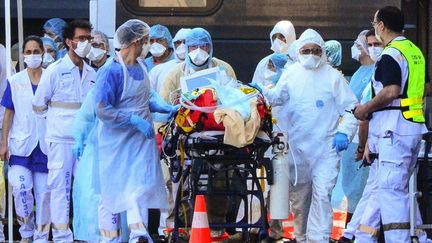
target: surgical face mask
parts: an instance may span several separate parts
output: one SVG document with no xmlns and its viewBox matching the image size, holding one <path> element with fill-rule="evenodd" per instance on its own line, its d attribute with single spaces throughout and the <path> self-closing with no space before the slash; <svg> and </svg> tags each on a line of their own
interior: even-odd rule
<svg viewBox="0 0 432 243">
<path fill-rule="evenodd" d="M 140 56 L 144 59 L 147 55 L 150 49 L 150 45 L 148 42 L 146 43 L 142 46 L 142 51 Z"/>
<path fill-rule="evenodd" d="M 91 45 L 87 40 L 83 42 L 79 41 L 76 48 L 75 47 L 74 51 L 79 57 L 84 58 L 85 58 L 90 51 L 91 47 Z"/>
<path fill-rule="evenodd" d="M 205 51 L 199 48 L 196 49 L 192 51 L 188 54 L 191 60 L 195 65 L 200 66 L 204 64 L 207 60 L 209 58 L 209 54 Z"/>
<path fill-rule="evenodd" d="M 185 44 L 184 43 L 180 44 L 175 50 L 175 53 L 180 60 L 184 60 L 186 56 L 187 48 Z"/>
<path fill-rule="evenodd" d="M 288 44 L 281 40 L 277 38 L 273 41 L 271 48 L 274 52 L 279 54 L 282 53 L 287 53 L 288 51 Z"/>
<path fill-rule="evenodd" d="M 31 55 L 24 55 L 24 61 L 27 65 L 28 68 L 34 69 L 38 68 L 41 64 L 42 60 L 42 55 L 40 54 L 33 54 Z"/>
<path fill-rule="evenodd" d="M 274 77 L 275 77 L 277 73 L 267 68 L 266 68 L 264 72 L 264 79 L 268 81 L 272 81 Z"/>
<path fill-rule="evenodd" d="M 375 62 L 377 61 L 383 50 L 383 48 L 381 47 L 368 47 L 368 50 L 370 58 Z"/>
<path fill-rule="evenodd" d="M 55 61 L 55 60 L 52 56 L 52 55 L 48 53 L 44 53 L 42 63 L 42 67 L 45 68 L 49 66 L 49 65 Z"/>
<path fill-rule="evenodd" d="M 163 54 L 166 50 L 166 47 L 156 42 L 152 44 L 151 45 L 150 50 L 151 54 L 155 57 L 159 57 L 163 55 Z"/>
<path fill-rule="evenodd" d="M 97 62 L 101 60 L 106 52 L 107 51 L 100 48 L 91 47 L 91 49 L 87 57 L 90 61 Z"/>
<path fill-rule="evenodd" d="M 300 55 L 298 56 L 299 62 L 301 65 L 307 69 L 314 69 L 318 68 L 321 62 L 321 58 L 322 57 L 311 54 L 307 54 L 303 55 Z"/>
<path fill-rule="evenodd" d="M 351 48 L 351 54 L 352 58 L 358 61 L 359 61 L 360 55 L 361 55 L 361 51 L 358 48 L 356 43 L 354 43 L 354 44 Z"/>
</svg>

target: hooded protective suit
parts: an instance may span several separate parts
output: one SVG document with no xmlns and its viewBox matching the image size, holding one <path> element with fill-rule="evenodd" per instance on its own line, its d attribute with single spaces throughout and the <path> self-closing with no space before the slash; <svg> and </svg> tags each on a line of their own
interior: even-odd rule
<svg viewBox="0 0 432 243">
<path fill-rule="evenodd" d="M 297 185 L 292 186 L 291 197 L 292 209 L 294 216 L 296 242 L 328 242 L 332 225 L 332 209 L 330 201 L 331 192 L 335 184 L 339 168 L 340 157 L 331 146 L 338 134 L 345 134 L 348 138 L 352 138 L 358 126 L 357 121 L 352 114 L 346 111 L 353 109 L 357 101 L 342 74 L 326 63 L 327 59 L 324 50 L 320 58 L 316 57 L 316 61 L 313 68 L 306 68 L 308 65 L 297 62 L 287 68 L 274 88 L 270 89 L 264 89 L 264 94 L 272 106 L 283 106 L 287 116 L 286 124 L 290 149 L 288 157 L 290 168 L 291 178 L 294 178 L 294 161 L 297 165 L 298 179 Z M 308 29 L 300 37 L 296 44 L 297 57 L 300 61 L 304 58 L 299 54 L 299 50 L 307 44 L 318 44 L 323 51 L 325 47 L 322 37 L 316 31 Z"/>
<path fill-rule="evenodd" d="M 289 21 L 284 20 L 278 22 L 273 28 L 270 34 L 271 49 L 276 53 L 288 54 L 291 44 L 295 41 L 296 37 L 295 30 L 293 24 Z M 265 69 L 271 54 L 262 59 L 258 64 L 254 73 L 253 77 L 252 82 L 257 83 L 263 82 L 265 78 L 264 75 Z M 274 48 L 277 40 L 272 40 L 272 36 L 276 34 L 276 33 L 280 33 L 285 37 L 286 41 L 286 47 L 282 48 Z M 292 63 L 292 60 L 287 62 Z"/>
</svg>

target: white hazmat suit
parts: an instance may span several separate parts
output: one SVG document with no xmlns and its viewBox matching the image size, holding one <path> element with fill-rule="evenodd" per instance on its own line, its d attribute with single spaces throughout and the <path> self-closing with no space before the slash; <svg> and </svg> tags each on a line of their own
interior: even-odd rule
<svg viewBox="0 0 432 243">
<path fill-rule="evenodd" d="M 295 30 L 293 24 L 289 21 L 284 20 L 278 22 L 273 28 L 270 34 L 271 49 L 276 53 L 288 54 L 290 45 L 295 41 L 296 37 Z M 257 65 L 252 81 L 252 82 L 257 83 L 264 82 L 265 78 L 265 72 L 267 65 L 268 61 L 270 58 L 271 54 L 262 59 Z M 280 44 L 275 43 L 281 41 L 277 39 L 273 40 L 272 36 L 278 33 L 282 34 L 285 37 L 286 41 L 280 48 Z"/>
<path fill-rule="evenodd" d="M 299 177 L 296 186 L 290 185 L 291 190 L 290 195 L 294 217 L 296 242 L 328 242 L 332 226 L 332 218 L 331 193 L 335 185 L 339 169 L 340 155 L 331 147 L 337 133 L 345 134 L 348 138 L 352 138 L 359 124 L 350 111 L 358 101 L 341 73 L 326 63 L 325 51 L 321 56 L 317 61 L 315 68 L 306 68 L 304 64 L 298 62 L 288 67 L 274 88 L 263 91 L 272 106 L 284 106 L 283 110 L 287 113 L 286 119 L 288 137 L 290 145 L 290 152 L 288 158 L 292 179 L 294 170 L 294 162 L 296 163 Z M 296 44 L 296 58 L 300 58 L 299 49 L 308 44 L 317 44 L 324 50 L 324 42 L 322 38 L 316 31 L 308 29 L 300 37 Z"/>
</svg>

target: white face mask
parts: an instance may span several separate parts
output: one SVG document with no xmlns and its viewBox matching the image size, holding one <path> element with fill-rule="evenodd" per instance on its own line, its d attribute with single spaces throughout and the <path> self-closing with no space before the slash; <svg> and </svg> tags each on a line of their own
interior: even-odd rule
<svg viewBox="0 0 432 243">
<path fill-rule="evenodd" d="M 196 49 L 192 51 L 188 54 L 191 60 L 195 65 L 200 66 L 204 64 L 207 60 L 209 58 L 209 54 L 205 51 L 199 48 Z"/>
<path fill-rule="evenodd" d="M 282 53 L 287 53 L 288 51 L 288 44 L 281 40 L 277 38 L 273 41 L 271 48 L 274 52 L 275 53 L 279 54 Z"/>
<path fill-rule="evenodd" d="M 42 63 L 42 67 L 45 68 L 49 66 L 49 65 L 55 61 L 55 59 L 48 53 L 44 53 Z"/>
<path fill-rule="evenodd" d="M 142 51 L 140 57 L 142 57 L 144 59 L 147 55 L 150 49 L 150 45 L 148 42 L 146 43 L 142 46 Z"/>
<path fill-rule="evenodd" d="M 107 51 L 100 48 L 91 47 L 91 49 L 87 57 L 90 61 L 94 61 L 95 62 L 100 61 L 103 57 L 106 52 Z"/>
<path fill-rule="evenodd" d="M 175 49 L 175 53 L 178 58 L 183 61 L 184 60 L 186 56 L 187 48 L 185 44 L 183 43 L 182 43 Z"/>
<path fill-rule="evenodd" d="M 24 55 L 24 61 L 27 65 L 28 68 L 35 69 L 41 66 L 42 60 L 42 55 L 40 54 L 34 54 L 30 55 Z"/>
<path fill-rule="evenodd" d="M 91 45 L 87 39 L 86 41 L 82 42 L 78 42 L 77 46 L 74 50 L 74 51 L 79 57 L 84 58 L 85 58 L 90 51 L 91 47 Z"/>
<path fill-rule="evenodd" d="M 358 48 L 356 43 L 354 43 L 354 44 L 351 48 L 351 54 L 352 58 L 358 61 L 359 61 L 360 55 L 361 55 L 361 51 Z"/>
<path fill-rule="evenodd" d="M 159 57 L 163 55 L 166 50 L 166 47 L 156 42 L 152 44 L 151 45 L 150 50 L 151 54 L 155 57 Z"/>
<path fill-rule="evenodd" d="M 370 58 L 375 62 L 377 61 L 383 50 L 383 48 L 381 47 L 368 47 L 368 50 Z"/>
<path fill-rule="evenodd" d="M 299 61 L 300 64 L 307 69 L 314 69 L 318 68 L 321 63 L 321 57 L 311 54 L 301 55 L 301 53 L 298 57 Z"/>
<path fill-rule="evenodd" d="M 276 72 L 273 71 L 267 68 L 266 68 L 264 72 L 264 79 L 268 81 L 272 81 L 275 76 L 276 76 Z"/>
</svg>

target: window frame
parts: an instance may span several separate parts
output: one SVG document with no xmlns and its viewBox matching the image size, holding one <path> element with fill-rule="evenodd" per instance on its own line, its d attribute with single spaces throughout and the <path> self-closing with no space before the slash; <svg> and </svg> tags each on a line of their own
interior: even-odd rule
<svg viewBox="0 0 432 243">
<path fill-rule="evenodd" d="M 198 16 L 207 16 L 212 14 L 218 10 L 221 6 L 224 0 L 206 0 L 207 2 L 206 7 L 139 7 L 139 0 L 120 0 L 125 9 L 131 13 L 138 16 L 183 16 L 187 15 Z"/>
</svg>

